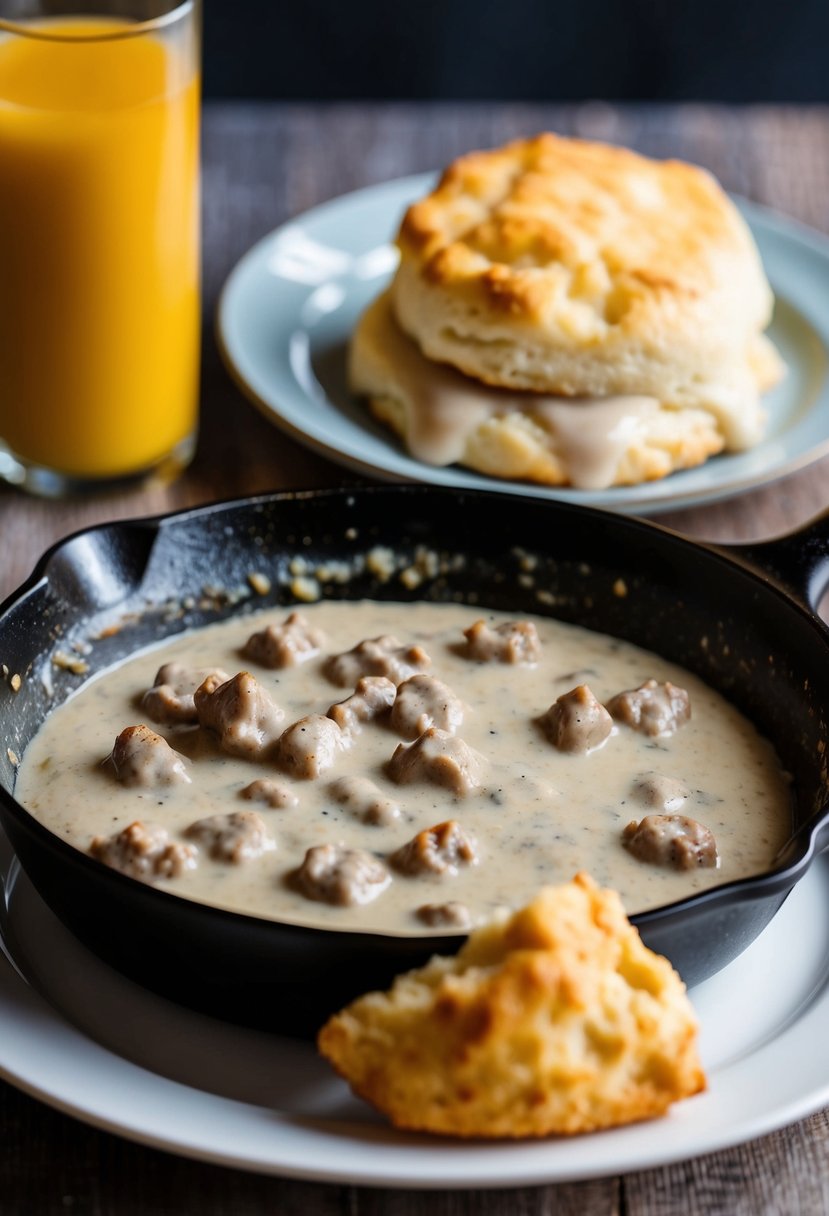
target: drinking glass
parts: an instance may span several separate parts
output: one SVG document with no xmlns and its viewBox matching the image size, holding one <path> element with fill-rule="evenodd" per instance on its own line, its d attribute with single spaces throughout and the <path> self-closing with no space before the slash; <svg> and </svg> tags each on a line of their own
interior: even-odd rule
<svg viewBox="0 0 829 1216">
<path fill-rule="evenodd" d="M 192 456 L 197 428 L 200 327 L 199 212 L 200 1 L 123 0 L 0 0 L 0 477 L 48 496 L 122 486 L 180 472 Z"/>
</svg>

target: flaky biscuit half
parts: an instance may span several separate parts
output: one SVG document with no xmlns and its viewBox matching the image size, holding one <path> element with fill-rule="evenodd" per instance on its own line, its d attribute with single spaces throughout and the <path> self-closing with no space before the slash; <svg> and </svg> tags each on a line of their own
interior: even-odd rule
<svg viewBox="0 0 829 1216">
<path fill-rule="evenodd" d="M 626 918 L 619 897 L 580 874 L 570 884 L 543 890 L 524 910 L 475 931 L 455 958 L 434 957 L 425 967 L 398 977 L 389 992 L 364 995 L 328 1021 L 318 1036 L 319 1049 L 356 1092 L 401 1128 L 466 1137 L 531 1137 L 588 1132 L 665 1114 L 670 1104 L 706 1088 L 697 1050 L 697 1022 L 681 980 L 666 960 L 648 950 Z"/>
<path fill-rule="evenodd" d="M 648 395 L 675 406 L 726 409 L 737 416 L 756 407 L 756 395 L 780 376 L 783 367 L 761 334 L 771 318 L 773 299 L 754 240 L 741 214 L 709 173 L 681 161 L 653 161 L 626 149 L 545 134 L 461 157 L 448 167 L 435 191 L 409 208 L 397 239 L 402 259 L 392 287 L 396 318 L 429 359 L 452 365 L 469 376 L 495 386 L 570 396 Z M 736 431 L 726 438 L 729 449 L 741 446 Z"/>
</svg>

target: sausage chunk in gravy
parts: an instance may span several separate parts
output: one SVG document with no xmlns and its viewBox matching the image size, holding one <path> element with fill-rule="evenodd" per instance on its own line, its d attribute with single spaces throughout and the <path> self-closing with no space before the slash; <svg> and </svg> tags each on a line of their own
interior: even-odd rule
<svg viewBox="0 0 829 1216">
<path fill-rule="evenodd" d="M 94 837 L 88 850 L 92 856 L 125 874 L 150 883 L 157 878 L 177 878 L 186 870 L 195 868 L 197 864 L 197 850 L 193 846 L 170 841 L 168 832 L 162 827 L 135 821 L 112 837 Z"/>
<path fill-rule="evenodd" d="M 388 773 L 396 783 L 405 784 L 421 781 L 430 783 L 450 789 L 456 795 L 465 796 L 477 790 L 481 784 L 484 761 L 482 756 L 462 740 L 436 728 L 430 728 L 409 745 L 399 744 L 388 763 Z"/>
<path fill-rule="evenodd" d="M 162 724 L 195 724 L 198 720 L 194 697 L 195 689 L 209 677 L 213 677 L 220 682 L 228 681 L 229 675 L 220 669 L 190 669 L 175 661 L 162 666 L 156 674 L 153 687 L 146 691 L 141 702 L 142 707 L 153 721 Z"/>
<path fill-rule="evenodd" d="M 690 796 L 690 790 L 684 783 L 672 777 L 655 772 L 642 773 L 634 782 L 632 792 L 634 797 L 647 808 L 664 813 L 671 813 L 679 811 Z"/>
<path fill-rule="evenodd" d="M 315 628 L 299 612 L 292 612 L 282 624 L 269 625 L 249 637 L 243 649 L 243 654 L 262 666 L 272 669 L 280 669 L 297 665 L 314 658 L 325 644 L 326 636 L 324 632 Z"/>
<path fill-rule="evenodd" d="M 284 713 L 272 700 L 266 690 L 262 688 L 251 673 L 243 671 L 224 683 L 218 683 L 215 677 L 210 677 L 195 691 L 195 702 L 200 725 L 214 732 L 222 749 L 232 755 L 251 759 L 262 758 L 277 740 Z"/>
<path fill-rule="evenodd" d="M 680 815 L 663 815 L 656 814 L 646 816 L 639 822 L 633 821 L 626 826 L 623 832 L 623 842 L 627 848 L 638 860 L 679 870 L 718 867 L 719 861 L 715 838 L 709 829 L 692 818 Z"/>
<path fill-rule="evenodd" d="M 368 778 L 353 776 L 345 776 L 331 783 L 328 788 L 332 798 L 362 822 L 375 826 L 386 826 L 400 818 L 400 806 L 394 801 L 386 797 L 377 785 Z"/>
<path fill-rule="evenodd" d="M 426 874 L 454 875 L 462 865 L 476 864 L 478 860 L 475 844 L 456 820 L 449 820 L 422 831 L 392 855 L 391 862 L 400 872 L 410 876 Z"/>
<path fill-rule="evenodd" d="M 302 864 L 295 874 L 296 885 L 308 898 L 336 905 L 366 904 L 378 897 L 392 881 L 386 866 L 372 854 L 359 849 L 350 849 L 341 845 L 325 844 L 308 849 Z"/>
<path fill-rule="evenodd" d="M 183 757 L 169 746 L 166 740 L 143 723 L 125 728 L 117 737 L 109 759 L 118 780 L 125 786 L 153 788 L 182 784 L 189 784 L 191 780 Z"/>
<path fill-rule="evenodd" d="M 225 814 L 212 816 L 196 821 L 186 830 L 185 835 L 203 846 L 213 859 L 236 864 L 258 857 L 263 853 L 275 848 L 275 843 L 268 833 L 264 820 L 255 811 L 237 811 Z"/>
<path fill-rule="evenodd" d="M 614 719 L 646 735 L 653 737 L 673 734 L 691 718 L 690 700 L 687 691 L 667 681 L 660 685 L 652 678 L 636 689 L 621 692 L 606 703 L 606 708 Z"/>
<path fill-rule="evenodd" d="M 479 620 L 463 632 L 467 641 L 465 652 L 467 658 L 478 662 L 527 663 L 536 663 L 541 655 L 541 645 L 536 626 L 530 621 L 507 621 L 492 629 L 483 620 Z"/>
<path fill-rule="evenodd" d="M 313 714 L 302 718 L 287 728 L 280 737 L 276 748 L 275 757 L 278 764 L 292 776 L 302 779 L 315 779 L 333 765 L 339 753 L 349 746 L 351 740 L 330 717 Z"/>
<path fill-rule="evenodd" d="M 447 901 L 446 903 L 421 905 L 416 911 L 417 918 L 423 923 L 431 927 L 454 927 L 462 930 L 470 926 L 471 918 L 468 906 L 458 901 Z"/>
<path fill-rule="evenodd" d="M 396 687 L 392 681 L 384 677 L 363 677 L 357 683 L 354 693 L 344 700 L 331 706 L 326 714 L 345 732 L 357 734 L 364 723 L 381 718 L 388 713 L 395 699 Z"/>
<path fill-rule="evenodd" d="M 559 750 L 566 753 L 585 754 L 594 750 L 606 742 L 613 729 L 613 718 L 586 685 L 582 684 L 559 697 L 539 721 L 544 732 L 552 744 Z"/>
<path fill-rule="evenodd" d="M 403 682 L 398 688 L 392 709 L 390 722 L 393 730 L 405 738 L 415 739 L 431 726 L 453 735 L 464 720 L 464 707 L 461 701 L 445 683 L 429 675 L 418 674 Z"/>
<path fill-rule="evenodd" d="M 255 801 L 276 809 L 283 809 L 295 807 L 299 804 L 299 798 L 295 791 L 286 783 L 266 778 L 259 778 L 250 783 L 240 791 L 240 796 L 250 801 Z"/>
<path fill-rule="evenodd" d="M 363 640 L 349 651 L 331 657 L 325 665 L 325 675 L 335 684 L 341 687 L 354 686 L 359 678 L 366 676 L 383 676 L 393 681 L 396 685 L 418 672 L 423 671 L 431 665 L 430 656 L 418 645 L 403 645 L 393 636 L 383 635 L 376 638 Z"/>
</svg>

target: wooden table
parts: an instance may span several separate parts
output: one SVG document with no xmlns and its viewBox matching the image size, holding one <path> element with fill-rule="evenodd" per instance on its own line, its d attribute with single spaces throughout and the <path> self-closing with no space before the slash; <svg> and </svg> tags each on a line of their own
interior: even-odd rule
<svg viewBox="0 0 829 1216">
<path fill-rule="evenodd" d="M 179 483 L 122 497 L 58 504 L 27 499 L 10 490 L 0 490 L 0 597 L 24 579 L 42 548 L 66 533 L 101 519 L 153 513 L 262 490 L 339 484 L 357 479 L 293 443 L 267 424 L 236 390 L 221 366 L 211 331 L 217 291 L 237 259 L 260 235 L 309 206 L 353 188 L 442 165 L 460 152 L 545 128 L 628 144 L 655 156 L 680 156 L 709 166 L 728 188 L 829 232 L 829 111 L 818 108 L 615 107 L 594 103 L 575 106 L 475 105 L 312 106 L 306 105 L 213 105 L 205 114 L 204 216 L 205 320 L 202 432 L 196 461 Z M 88 1128 L 0 1083 L 0 1214 L 162 1214 L 324 1216 L 347 1212 L 352 1216 L 487 1213 L 493 1216 L 680 1214 L 825 1213 L 829 1208 L 829 1122 L 826 1112 L 754 1143 L 676 1166 L 588 1183 L 503 1192 L 399 1193 L 281 1181 L 178 1159 Z M 810 469 L 736 500 L 661 517 L 663 522 L 701 539 L 748 540 L 787 531 L 828 505 L 829 459 Z"/>
</svg>

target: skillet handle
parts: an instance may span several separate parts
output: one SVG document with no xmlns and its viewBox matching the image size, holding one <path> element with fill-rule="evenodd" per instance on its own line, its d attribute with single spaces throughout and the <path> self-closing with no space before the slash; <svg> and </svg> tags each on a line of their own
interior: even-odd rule
<svg viewBox="0 0 829 1216">
<path fill-rule="evenodd" d="M 794 532 L 770 540 L 743 545 L 730 545 L 722 546 L 729 555 L 743 561 L 770 576 L 792 596 L 816 615 L 822 598 L 829 587 L 829 509 L 818 515 Z"/>
</svg>

